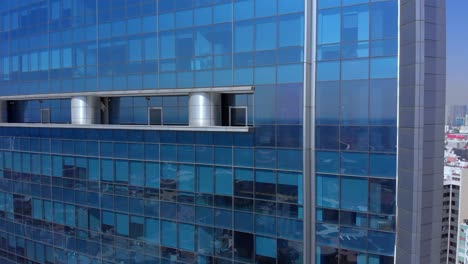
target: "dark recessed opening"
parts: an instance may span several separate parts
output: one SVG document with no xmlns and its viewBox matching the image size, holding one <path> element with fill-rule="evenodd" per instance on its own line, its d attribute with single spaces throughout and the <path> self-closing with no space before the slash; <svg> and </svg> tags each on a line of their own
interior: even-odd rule
<svg viewBox="0 0 468 264">
<path fill-rule="evenodd" d="M 163 108 L 148 108 L 148 124 L 151 125 L 161 125 L 163 124 L 162 109 Z"/>
</svg>

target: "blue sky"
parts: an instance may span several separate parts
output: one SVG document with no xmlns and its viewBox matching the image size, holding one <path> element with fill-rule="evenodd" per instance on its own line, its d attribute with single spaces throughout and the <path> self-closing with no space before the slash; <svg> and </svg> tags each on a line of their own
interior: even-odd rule
<svg viewBox="0 0 468 264">
<path fill-rule="evenodd" d="M 468 0 L 446 0 L 447 28 L 447 104 L 468 104 Z"/>
</svg>

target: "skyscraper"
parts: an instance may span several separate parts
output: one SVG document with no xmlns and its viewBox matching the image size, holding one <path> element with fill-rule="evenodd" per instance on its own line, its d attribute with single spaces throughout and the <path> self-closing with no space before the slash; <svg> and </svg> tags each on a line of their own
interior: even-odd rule
<svg viewBox="0 0 468 264">
<path fill-rule="evenodd" d="M 20 0 L 0 3 L 0 98 L 1 102 L 0 255 L 2 263 L 374 263 L 439 263 L 442 195 L 443 148 L 445 88 L 445 0 L 212 0 Z"/>
</svg>

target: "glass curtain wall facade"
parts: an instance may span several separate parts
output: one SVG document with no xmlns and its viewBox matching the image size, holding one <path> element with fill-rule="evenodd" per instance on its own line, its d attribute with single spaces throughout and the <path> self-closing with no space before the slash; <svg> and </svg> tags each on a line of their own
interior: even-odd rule
<svg viewBox="0 0 468 264">
<path fill-rule="evenodd" d="M 303 249 L 302 140 L 302 117 L 304 0 L 131 0 L 62 0 L 32 1 L 1 1 L 0 6 L 0 96 L 43 95 L 45 100 L 19 100 L 8 106 L 10 123 L 40 123 L 39 110 L 46 108 L 48 94 L 56 94 L 132 90 L 209 87 L 254 86 L 257 100 L 253 107 L 253 95 L 233 95 L 233 105 L 248 106 L 248 125 L 256 124 L 252 133 L 187 131 L 5 127 L 1 127 L 0 230 L 0 263 L 302 263 Z M 112 124 L 145 124 L 148 106 L 168 108 L 163 117 L 169 124 L 186 124 L 188 119 L 187 96 L 162 96 L 158 98 L 112 98 L 109 119 Z M 70 123 L 70 99 L 62 99 L 62 104 L 50 109 L 51 123 Z"/>
<path fill-rule="evenodd" d="M 398 1 L 369 1 L 365 0 L 343 1 L 320 0 L 317 5 L 316 56 L 315 130 L 316 168 L 315 196 L 316 206 L 316 263 L 393 263 L 395 238 L 396 190 L 397 101 L 398 83 Z"/>
<path fill-rule="evenodd" d="M 24 0 L 0 2 L 0 263 L 135 263 L 238 263 L 281 264 L 285 263 L 352 264 L 425 263 L 429 244 L 440 253 L 440 235 L 428 220 L 442 219 L 434 213 L 438 207 L 436 172 L 439 125 L 437 120 L 440 101 L 444 100 L 443 40 L 441 16 L 445 1 L 419 0 Z M 415 34 L 417 25 L 427 20 L 426 34 Z M 428 98 L 424 100 L 418 92 L 427 86 Z M 428 165 L 424 173 L 417 162 Z M 397 200 L 412 201 L 397 206 Z M 419 17 L 424 8 L 428 17 Z M 420 84 L 421 75 L 428 79 Z"/>
</svg>

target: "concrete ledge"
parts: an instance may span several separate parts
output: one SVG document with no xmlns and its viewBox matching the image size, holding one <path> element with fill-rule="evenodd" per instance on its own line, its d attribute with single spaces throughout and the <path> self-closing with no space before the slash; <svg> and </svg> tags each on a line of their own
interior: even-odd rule
<svg viewBox="0 0 468 264">
<path fill-rule="evenodd" d="M 85 96 L 108 97 L 138 96 L 162 96 L 183 95 L 187 95 L 191 93 L 204 92 L 229 93 L 253 93 L 255 88 L 252 86 L 233 86 L 231 87 L 218 87 L 196 88 L 185 88 L 163 89 L 134 90 L 124 90 L 116 91 L 112 90 L 108 91 L 79 92 L 61 93 L 50 93 L 26 95 L 0 96 L 0 100 L 29 100 L 70 98 L 77 96 Z"/>
<path fill-rule="evenodd" d="M 0 127 L 9 127 L 44 128 L 64 128 L 71 129 L 69 128 L 84 129 L 113 129 L 120 130 L 118 129 L 133 130 L 144 130 L 167 131 L 173 131 L 214 132 L 232 132 L 245 133 L 253 131 L 253 127 L 245 126 L 220 126 L 202 127 L 180 126 L 172 126 L 164 125 L 160 126 L 156 125 L 115 125 L 101 124 L 85 125 L 63 124 L 53 124 L 49 123 L 45 124 L 39 123 L 0 123 Z"/>
</svg>

